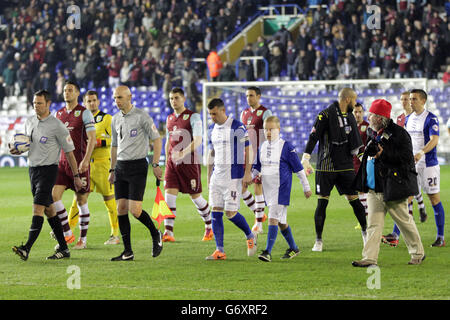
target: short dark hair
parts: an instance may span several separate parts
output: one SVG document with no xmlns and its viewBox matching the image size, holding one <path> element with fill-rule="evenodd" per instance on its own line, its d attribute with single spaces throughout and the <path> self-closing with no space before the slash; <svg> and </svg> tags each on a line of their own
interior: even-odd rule
<svg viewBox="0 0 450 320">
<path fill-rule="evenodd" d="M 87 96 L 94 95 L 97 97 L 98 100 L 98 95 L 97 91 L 93 90 L 88 90 L 85 94 L 83 98 L 83 101 L 86 97 L 87 99 Z"/>
<path fill-rule="evenodd" d="M 422 98 L 423 99 L 426 101 L 427 101 L 427 94 L 424 90 L 420 89 L 414 89 L 410 91 L 411 95 L 412 93 L 416 93 L 419 94 Z"/>
<path fill-rule="evenodd" d="M 51 94 L 46 90 L 39 90 L 33 94 L 35 95 L 33 96 L 43 96 L 46 102 L 51 101 Z"/>
<path fill-rule="evenodd" d="M 364 110 L 363 111 L 365 110 L 362 104 L 358 102 L 355 104 L 355 109 L 356 107 L 360 107 Z"/>
<path fill-rule="evenodd" d="M 183 96 L 185 95 L 183 89 L 179 87 L 175 87 L 171 89 L 170 93 L 174 94 L 178 93 Z"/>
<path fill-rule="evenodd" d="M 215 98 L 213 99 L 209 102 L 207 107 L 208 107 L 209 110 L 211 110 L 215 108 L 216 107 L 224 107 L 224 102 L 219 98 Z"/>
<path fill-rule="evenodd" d="M 247 92 L 249 90 L 255 91 L 256 95 L 261 95 L 261 91 L 260 88 L 259 88 L 255 86 L 251 86 L 247 88 Z"/>
<path fill-rule="evenodd" d="M 79 92 L 80 92 L 80 88 L 78 84 L 75 81 L 71 80 L 66 80 L 64 84 L 64 86 L 68 85 L 72 85 L 75 86 L 78 91 Z"/>
</svg>

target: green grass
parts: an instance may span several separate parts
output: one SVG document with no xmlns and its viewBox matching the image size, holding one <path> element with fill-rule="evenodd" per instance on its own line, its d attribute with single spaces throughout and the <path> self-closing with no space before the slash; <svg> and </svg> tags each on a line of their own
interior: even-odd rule
<svg viewBox="0 0 450 320">
<path fill-rule="evenodd" d="M 41 233 L 32 250 L 28 261 L 24 262 L 12 252 L 11 247 L 26 241 L 32 213 L 32 201 L 27 170 L 23 168 L 2 168 L 0 175 L 0 299 L 111 299 L 220 300 L 353 299 L 450 299 L 449 272 L 450 251 L 448 246 L 443 248 L 429 248 L 437 235 L 430 200 L 425 199 L 429 220 L 418 226 L 427 255 L 425 262 L 419 266 L 408 266 L 409 256 L 403 240 L 396 249 L 381 245 L 379 258 L 381 289 L 368 289 L 367 282 L 370 275 L 365 269 L 351 267 L 352 260 L 361 258 L 362 242 L 360 231 L 355 230 L 356 220 L 348 203 L 334 192 L 329 203 L 324 233 L 324 251 L 320 253 L 310 251 L 315 239 L 313 216 L 316 204 L 316 196 L 306 201 L 296 177 L 287 220 L 293 229 L 294 237 L 302 252 L 294 259 L 285 262 L 279 259 L 287 247 L 283 237 L 279 234 L 272 255 L 274 260 L 270 263 L 261 262 L 255 257 L 247 257 L 244 234 L 229 221 L 225 221 L 225 247 L 228 259 L 224 261 L 205 261 L 205 257 L 213 252 L 215 245 L 213 241 L 205 243 L 201 241 L 204 229 L 203 224 L 188 196 L 180 194 L 177 204 L 177 218 L 175 226 L 176 243 L 165 244 L 161 257 L 151 258 L 151 243 L 148 230 L 132 217 L 132 241 L 135 258 L 133 262 L 109 262 L 110 258 L 119 254 L 124 247 L 102 245 L 109 235 L 109 222 L 100 194 L 91 194 L 89 201 L 91 220 L 88 235 L 88 249 L 80 251 L 71 250 L 71 259 L 60 261 L 46 261 L 45 257 L 52 253 L 55 242 L 49 238 L 50 227 L 46 222 Z M 449 213 L 450 195 L 450 167 L 442 166 L 441 171 L 441 196 L 444 207 Z M 80 289 L 69 290 L 67 283 L 71 276 L 66 270 L 73 265 L 80 269 Z M 151 210 L 155 194 L 153 178 L 149 176 L 144 206 L 147 211 Z M 251 227 L 254 218 L 248 208 L 242 203 L 241 210 Z M 72 191 L 67 191 L 63 198 L 66 208 L 71 205 Z M 389 233 L 392 229 L 392 219 L 387 216 L 384 232 Z M 267 233 L 259 237 L 260 250 L 265 247 Z M 415 204 L 415 217 L 418 222 L 418 212 Z M 205 199 L 208 193 L 204 190 Z"/>
</svg>

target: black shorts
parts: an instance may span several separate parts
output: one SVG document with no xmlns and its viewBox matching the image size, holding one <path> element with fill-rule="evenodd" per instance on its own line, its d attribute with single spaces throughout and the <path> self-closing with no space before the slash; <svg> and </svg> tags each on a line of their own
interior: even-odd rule
<svg viewBox="0 0 450 320">
<path fill-rule="evenodd" d="M 340 195 L 357 195 L 356 190 L 352 186 L 355 175 L 354 170 L 334 172 L 316 171 L 315 177 L 316 187 L 316 194 L 323 196 L 329 196 L 335 185 Z"/>
<path fill-rule="evenodd" d="M 57 178 L 58 169 L 58 165 L 48 165 L 50 166 L 45 166 L 29 167 L 29 174 L 33 199 L 33 203 L 47 207 L 53 203 L 52 190 Z"/>
<path fill-rule="evenodd" d="M 124 161 L 118 159 L 115 169 L 115 178 L 114 182 L 115 192 L 115 199 L 126 199 L 138 201 L 143 201 L 144 194 L 146 186 L 148 169 L 148 163 L 145 157 L 143 159 Z"/>
</svg>

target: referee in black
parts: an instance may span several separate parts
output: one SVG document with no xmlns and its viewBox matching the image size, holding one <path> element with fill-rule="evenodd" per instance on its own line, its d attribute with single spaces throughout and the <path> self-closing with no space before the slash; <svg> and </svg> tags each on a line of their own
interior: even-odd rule
<svg viewBox="0 0 450 320">
<path fill-rule="evenodd" d="M 153 173 L 159 181 L 162 177 L 162 169 L 158 166 L 162 147 L 162 142 L 157 129 L 151 117 L 145 111 L 134 106 L 131 102 L 132 96 L 128 86 L 119 86 L 114 91 L 113 97 L 120 111 L 112 117 L 111 164 L 109 182 L 115 185 L 115 196 L 117 203 L 118 220 L 124 246 L 124 251 L 118 256 L 111 259 L 113 261 L 129 261 L 135 258 L 132 250 L 130 233 L 131 229 L 128 215 L 128 211 L 150 230 L 153 243 L 152 257 L 158 257 L 162 250 L 162 233 L 156 228 L 147 212 L 141 208 L 146 185 L 148 166 L 146 158 L 149 150 L 149 142 L 153 141 L 154 152 L 152 165 Z"/>
<path fill-rule="evenodd" d="M 29 174 L 33 199 L 33 214 L 32 223 L 29 231 L 28 240 L 25 245 L 15 246 L 11 249 L 23 260 L 27 260 L 31 249 L 34 243 L 38 237 L 42 228 L 45 214 L 59 244 L 59 247 L 53 255 L 46 258 L 49 259 L 61 259 L 70 257 L 70 253 L 64 237 L 62 227 L 53 205 L 52 190 L 56 180 L 61 147 L 66 154 L 73 173 L 75 188 L 78 190 L 82 188 L 82 182 L 79 175 L 77 163 L 73 151 L 75 148 L 70 136 L 69 131 L 63 123 L 50 114 L 51 94 L 43 89 L 34 93 L 33 104 L 36 115 L 28 118 L 25 123 L 25 133 L 30 139 L 30 148 L 28 153 L 29 167 Z M 10 152 L 15 155 L 19 155 L 21 153 L 11 145 Z"/>
<path fill-rule="evenodd" d="M 357 128 L 357 124 L 352 112 L 355 105 L 357 96 L 352 88 L 344 88 L 339 92 L 338 100 L 319 113 L 312 129 L 301 161 L 308 175 L 313 171 L 309 161 L 318 140 L 319 147 L 315 178 L 316 184 L 316 193 L 318 197 L 318 202 L 315 213 L 316 240 L 312 251 L 322 252 L 322 236 L 326 215 L 326 211 L 331 191 L 335 185 L 340 195 L 345 195 L 351 206 L 357 219 L 361 226 L 364 244 L 366 240 L 366 219 L 365 210 L 358 197 L 358 193 L 351 187 L 355 176 L 353 161 L 353 155 L 357 155 L 360 148 L 363 144 Z"/>
</svg>

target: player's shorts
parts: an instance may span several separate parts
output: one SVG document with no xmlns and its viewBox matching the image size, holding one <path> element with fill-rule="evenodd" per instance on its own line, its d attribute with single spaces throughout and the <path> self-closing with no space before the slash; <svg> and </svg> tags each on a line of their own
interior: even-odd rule
<svg viewBox="0 0 450 320">
<path fill-rule="evenodd" d="M 51 165 L 47 166 L 29 167 L 29 174 L 33 199 L 33 204 L 41 205 L 46 207 L 50 206 L 53 202 L 52 194 L 52 190 L 56 180 L 58 172 L 58 165 Z"/>
<path fill-rule="evenodd" d="M 165 171 L 165 189 L 178 189 L 181 193 L 192 194 L 202 193 L 201 174 L 201 168 L 200 164 L 185 164 L 181 163 L 177 165 L 169 160 Z"/>
<path fill-rule="evenodd" d="M 209 200 L 211 208 L 222 208 L 226 211 L 238 211 L 240 207 L 240 200 L 242 192 L 242 179 L 233 179 L 226 181 L 217 181 L 214 177 L 213 173 L 209 187 Z"/>
<path fill-rule="evenodd" d="M 143 201 L 146 186 L 148 169 L 148 163 L 145 157 L 142 159 L 125 161 L 121 160 L 118 160 L 115 168 L 115 178 L 114 182 L 115 192 L 115 199 L 125 199 L 137 201 Z"/>
<path fill-rule="evenodd" d="M 358 194 L 354 188 L 352 188 L 353 181 L 355 177 L 355 173 L 353 169 L 352 170 L 335 172 L 330 172 L 320 171 L 316 170 L 315 178 L 316 184 L 316 194 L 327 197 L 328 196 L 335 185 L 340 195 L 356 195 Z"/>
<path fill-rule="evenodd" d="M 114 185 L 108 181 L 110 164 L 110 160 L 108 158 L 104 159 L 91 159 L 90 168 L 90 191 L 99 193 L 104 196 L 109 196 L 114 195 Z"/>
<path fill-rule="evenodd" d="M 76 191 L 74 183 L 73 173 L 68 162 L 60 162 L 58 168 L 58 175 L 56 180 L 55 185 L 62 185 L 66 187 L 66 189 L 70 189 Z M 81 193 L 90 193 L 90 168 L 85 172 L 80 174 L 80 178 L 82 182 L 82 188 L 76 192 Z"/>
<path fill-rule="evenodd" d="M 422 189 L 424 193 L 429 194 L 435 194 L 440 192 L 440 165 L 428 167 L 415 167 L 418 174 L 417 178 L 418 180 L 418 186 Z"/>
<path fill-rule="evenodd" d="M 285 205 L 272 205 L 268 206 L 268 218 L 271 219 L 276 219 L 279 223 L 283 224 L 287 224 L 287 206 Z"/>
</svg>

